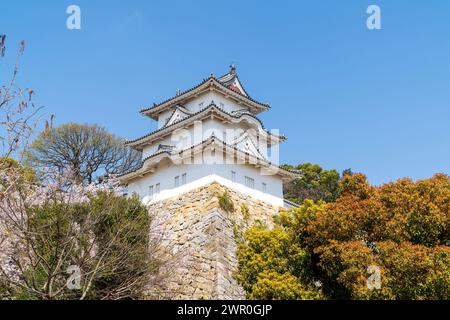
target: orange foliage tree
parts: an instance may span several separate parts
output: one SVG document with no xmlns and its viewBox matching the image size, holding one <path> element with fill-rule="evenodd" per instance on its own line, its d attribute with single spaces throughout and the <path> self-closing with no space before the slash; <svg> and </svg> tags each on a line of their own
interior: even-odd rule
<svg viewBox="0 0 450 320">
<path fill-rule="evenodd" d="M 402 179 L 379 187 L 371 186 L 363 174 L 344 175 L 339 184 L 340 197 L 334 202 L 327 204 L 323 203 L 315 204 L 311 201 L 305 201 L 301 207 L 281 214 L 277 220 L 277 230 L 286 234 L 282 237 L 287 247 L 302 248 L 304 256 L 310 258 L 310 263 L 302 263 L 311 267 L 310 278 L 298 277 L 298 282 L 307 284 L 315 283 L 320 285 L 323 296 L 335 299 L 450 299 L 450 176 L 443 174 L 438 174 L 429 179 L 414 182 L 409 179 Z M 245 272 L 247 266 L 258 264 L 249 253 L 256 252 L 258 247 L 255 243 L 254 230 L 247 233 L 247 241 L 241 244 L 238 251 L 240 274 Z M 289 253 L 274 250 L 269 257 L 267 251 L 265 259 L 275 261 L 280 259 L 277 255 Z M 245 283 L 248 292 L 252 291 L 252 283 Z M 285 266 L 285 270 L 296 270 L 295 266 Z M 377 283 L 370 283 L 375 275 Z M 262 272 L 274 271 L 262 268 Z"/>
</svg>

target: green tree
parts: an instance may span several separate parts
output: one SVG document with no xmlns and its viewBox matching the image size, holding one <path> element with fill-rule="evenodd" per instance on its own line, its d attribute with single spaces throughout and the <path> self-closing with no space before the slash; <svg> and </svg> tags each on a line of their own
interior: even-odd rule
<svg viewBox="0 0 450 320">
<path fill-rule="evenodd" d="M 326 170 L 315 164 L 306 163 L 295 166 L 286 165 L 282 166 L 287 169 L 300 171 L 301 177 L 293 180 L 284 184 L 284 197 L 289 200 L 301 204 L 306 199 L 310 199 L 316 201 L 322 200 L 326 202 L 331 202 L 335 200 L 339 194 L 338 185 L 340 177 L 339 173 L 335 170 Z"/>
<path fill-rule="evenodd" d="M 97 176 L 104 174 L 119 174 L 139 166 L 141 162 L 141 153 L 124 145 L 124 141 L 116 137 L 107 131 L 102 127 L 95 125 L 68 123 L 55 128 L 48 128 L 42 132 L 32 144 L 28 155 L 31 163 L 38 167 L 55 169 L 61 172 L 69 171 L 78 182 L 92 183 Z"/>
<path fill-rule="evenodd" d="M 255 225 L 247 230 L 243 242 L 239 243 L 237 253 L 239 271 L 236 278 L 246 291 L 248 299 L 311 299 L 320 297 L 320 291 L 313 284 L 311 258 L 308 252 L 296 241 L 298 234 L 289 230 L 288 226 L 294 224 L 298 226 L 302 223 L 295 220 L 295 216 L 282 215 L 276 227 L 270 230 L 266 229 L 265 226 Z M 314 210 L 321 210 L 321 205 L 315 205 L 309 200 L 297 210 L 303 214 L 308 215 Z"/>
<path fill-rule="evenodd" d="M 450 177 L 444 174 L 438 174 L 429 179 L 414 182 L 409 179 L 402 179 L 379 187 L 371 186 L 363 174 L 347 174 L 340 180 L 338 188 L 340 195 L 335 202 L 325 204 L 307 200 L 298 208 L 281 213 L 275 220 L 277 226 L 272 230 L 259 230 L 254 227 L 249 230 L 238 247 L 239 269 L 237 279 L 244 287 L 249 297 L 286 298 L 302 297 L 295 294 L 296 287 L 292 285 L 292 276 L 303 286 L 310 288 L 312 283 L 319 283 L 324 297 L 335 299 L 450 299 L 450 236 Z M 369 278 L 373 273 L 376 269 L 380 276 L 380 286 L 374 287 L 368 285 Z M 283 279 L 284 283 L 278 283 L 278 279 Z"/>
<path fill-rule="evenodd" d="M 249 299 L 256 300 L 316 300 L 322 298 L 320 292 L 314 289 L 309 288 L 299 281 L 299 279 L 288 272 L 282 274 L 271 271 L 264 271 L 259 274 L 258 275 L 256 283 L 252 287 L 251 293 L 248 296 Z"/>
<path fill-rule="evenodd" d="M 36 175 L 33 169 L 28 167 L 9 157 L 0 157 L 0 172 L 2 175 L 0 179 L 0 193 L 5 191 L 12 184 L 33 183 L 36 179 Z"/>
<path fill-rule="evenodd" d="M 100 192 L 94 196 L 90 196 L 87 202 L 68 203 L 57 200 L 29 207 L 26 211 L 26 230 L 16 230 L 16 234 L 21 236 L 15 244 L 16 253 L 13 260 L 13 268 L 17 273 L 17 278 L 0 277 L 3 282 L 9 285 L 3 288 L 12 288 L 12 297 L 18 299 L 131 299 L 140 298 L 147 286 L 151 285 L 150 276 L 156 274 L 161 264 L 159 260 L 149 254 L 149 228 L 151 220 L 146 209 L 137 197 L 127 198 L 108 192 Z M 81 270 L 80 288 L 68 288 L 67 283 L 69 266 Z"/>
</svg>

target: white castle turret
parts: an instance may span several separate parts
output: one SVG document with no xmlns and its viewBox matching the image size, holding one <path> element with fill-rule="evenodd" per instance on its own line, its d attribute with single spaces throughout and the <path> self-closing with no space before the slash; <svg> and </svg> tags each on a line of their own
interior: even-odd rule
<svg viewBox="0 0 450 320">
<path fill-rule="evenodd" d="M 141 110 L 142 114 L 158 121 L 158 129 L 137 139 L 127 142 L 128 145 L 142 152 L 142 167 L 118 177 L 122 183 L 126 184 L 130 193 L 136 193 L 148 204 L 174 197 L 214 182 L 272 205 L 284 207 L 282 184 L 284 179 L 294 178 L 296 174 L 278 167 L 278 144 L 285 142 L 285 137 L 266 130 L 256 115 L 270 108 L 268 104 L 261 103 L 251 98 L 239 80 L 233 64 L 228 73 L 218 78 L 211 76 L 192 88 L 183 92 L 177 91 L 175 96 L 163 102 Z"/>
</svg>

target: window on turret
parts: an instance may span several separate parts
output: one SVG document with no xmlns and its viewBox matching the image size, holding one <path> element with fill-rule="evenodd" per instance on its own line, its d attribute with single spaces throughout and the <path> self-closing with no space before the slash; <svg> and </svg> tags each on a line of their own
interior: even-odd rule
<svg viewBox="0 0 450 320">
<path fill-rule="evenodd" d="M 157 183 L 155 186 L 155 191 L 157 195 L 160 191 L 160 183 Z"/>
<path fill-rule="evenodd" d="M 265 192 L 267 191 L 267 184 L 266 183 L 262 183 L 262 191 Z"/>
<path fill-rule="evenodd" d="M 149 187 L 149 195 L 151 198 L 154 194 L 154 186 L 152 185 L 150 186 Z"/>
<path fill-rule="evenodd" d="M 250 188 L 254 188 L 255 184 L 253 183 L 255 182 L 254 179 L 246 176 L 245 179 L 245 185 Z"/>
<path fill-rule="evenodd" d="M 231 178 L 232 182 L 236 182 L 236 172 L 235 171 L 231 171 Z"/>
<path fill-rule="evenodd" d="M 180 177 L 178 176 L 177 175 L 174 179 L 174 183 L 175 187 L 178 187 L 180 182 L 179 179 L 180 181 Z"/>
<path fill-rule="evenodd" d="M 181 180 L 182 185 L 186 184 L 187 176 L 187 174 L 185 173 L 183 174 L 182 175 L 182 182 Z"/>
</svg>

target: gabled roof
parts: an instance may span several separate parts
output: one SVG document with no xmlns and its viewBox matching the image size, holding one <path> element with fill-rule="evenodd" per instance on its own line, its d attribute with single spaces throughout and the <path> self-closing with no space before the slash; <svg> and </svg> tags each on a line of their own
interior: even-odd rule
<svg viewBox="0 0 450 320">
<path fill-rule="evenodd" d="M 192 112 L 188 111 L 185 107 L 181 106 L 177 106 L 171 115 L 168 119 L 163 127 L 167 127 L 192 115 Z"/>
<path fill-rule="evenodd" d="M 139 138 L 132 140 L 126 141 L 126 144 L 138 150 L 142 150 L 145 144 L 151 144 L 154 139 L 160 138 L 163 136 L 169 135 L 176 129 L 189 125 L 195 121 L 206 117 L 213 113 L 221 117 L 230 121 L 238 122 L 245 118 L 254 120 L 259 124 L 259 128 L 271 137 L 277 139 L 278 143 L 284 141 L 287 137 L 272 134 L 266 130 L 265 130 L 261 120 L 249 112 L 242 111 L 242 110 L 231 113 L 229 113 L 219 107 L 212 101 L 210 105 L 203 109 L 184 118 L 179 121 L 163 127 Z"/>
<path fill-rule="evenodd" d="M 218 81 L 228 88 L 241 94 L 246 96 L 246 97 L 250 96 L 248 94 L 242 85 L 237 75 L 235 66 L 232 64 L 230 67 L 230 71 L 217 79 Z"/>
<path fill-rule="evenodd" d="M 139 112 L 156 120 L 159 114 L 163 111 L 173 107 L 201 94 L 210 90 L 214 90 L 220 92 L 226 96 L 235 100 L 250 108 L 251 111 L 256 114 L 260 112 L 268 110 L 270 107 L 268 104 L 259 102 L 250 97 L 243 87 L 238 77 L 234 66 L 232 66 L 229 72 L 221 77 L 217 78 L 212 75 L 197 85 L 183 92 L 180 92 L 171 98 L 147 108 L 144 108 Z"/>
<path fill-rule="evenodd" d="M 239 149 L 243 150 L 257 157 L 264 159 L 266 159 L 264 155 L 262 154 L 257 146 L 257 145 L 253 140 L 248 132 L 244 132 L 242 135 L 236 138 L 232 141 L 231 141 L 230 145 L 235 146 Z"/>
<path fill-rule="evenodd" d="M 281 176 L 285 179 L 297 178 L 299 174 L 293 171 L 283 168 L 264 159 L 257 157 L 234 146 L 232 146 L 212 135 L 212 136 L 196 145 L 190 147 L 181 151 L 167 148 L 162 148 L 157 152 L 143 159 L 140 167 L 136 169 L 126 172 L 118 176 L 119 181 L 126 183 L 138 177 L 141 177 L 148 173 L 151 173 L 155 171 L 154 165 L 163 159 L 167 158 L 176 163 L 183 160 L 183 158 L 190 158 L 192 155 L 202 151 L 208 147 L 217 148 L 227 153 L 232 154 L 236 157 L 242 160 L 247 164 L 254 165 L 258 167 L 263 167 L 267 170 L 273 173 Z"/>
</svg>

